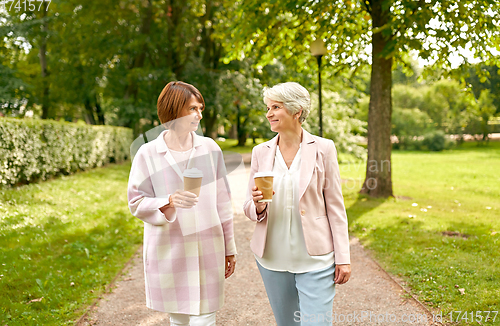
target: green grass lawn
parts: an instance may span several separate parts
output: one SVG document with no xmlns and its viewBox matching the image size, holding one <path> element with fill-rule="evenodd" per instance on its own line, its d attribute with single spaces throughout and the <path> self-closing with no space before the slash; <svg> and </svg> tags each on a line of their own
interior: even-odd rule
<svg viewBox="0 0 500 326">
<path fill-rule="evenodd" d="M 142 222 L 130 214 L 127 207 L 126 190 L 130 163 L 107 167 L 18 188 L 0 191 L 0 325 L 62 325 L 73 324 L 91 302 L 105 290 L 106 286 L 117 274 L 138 248 L 142 239 Z"/>
<path fill-rule="evenodd" d="M 450 311 L 462 311 L 459 322 L 465 324 L 464 311 L 468 312 L 467 317 L 471 323 L 471 311 L 476 322 L 476 311 L 500 311 L 500 142 L 493 142 L 488 146 L 480 147 L 468 142 L 458 149 L 441 152 L 392 152 L 392 173 L 395 198 L 385 200 L 367 198 L 357 194 L 364 179 L 366 164 L 340 164 L 341 176 L 348 181 L 344 184 L 344 195 L 352 233 L 360 238 L 363 244 L 372 250 L 378 261 L 390 272 L 397 275 L 413 289 L 413 293 L 436 312 L 443 311 L 444 321 L 450 321 Z M 482 324 L 500 325 L 500 312 L 494 322 L 490 321 Z M 459 313 L 453 313 L 453 321 L 457 319 Z"/>
</svg>

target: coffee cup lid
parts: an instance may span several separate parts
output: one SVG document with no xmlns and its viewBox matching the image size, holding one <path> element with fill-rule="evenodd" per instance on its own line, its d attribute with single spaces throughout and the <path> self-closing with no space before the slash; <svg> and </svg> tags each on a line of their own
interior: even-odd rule
<svg viewBox="0 0 500 326">
<path fill-rule="evenodd" d="M 203 176 L 203 172 L 200 170 L 196 168 L 190 168 L 192 169 L 187 169 L 183 172 L 183 176 L 185 177 L 192 178 L 202 178 Z"/>
<path fill-rule="evenodd" d="M 254 178 L 263 177 L 273 177 L 274 175 L 272 171 L 267 171 L 269 172 L 257 172 L 254 174 Z"/>
</svg>

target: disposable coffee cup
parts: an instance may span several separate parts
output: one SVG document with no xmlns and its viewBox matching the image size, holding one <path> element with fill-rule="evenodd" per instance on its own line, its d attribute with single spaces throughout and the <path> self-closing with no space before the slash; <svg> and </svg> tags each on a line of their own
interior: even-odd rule
<svg viewBox="0 0 500 326">
<path fill-rule="evenodd" d="M 272 202 L 273 190 L 273 178 L 274 176 L 272 172 L 257 172 L 254 176 L 254 180 L 255 184 L 258 188 L 259 191 L 261 191 L 264 198 L 258 201 L 261 202 Z"/>
<path fill-rule="evenodd" d="M 203 173 L 202 171 L 195 168 L 190 168 L 192 169 L 186 169 L 183 174 L 184 182 L 184 191 L 188 191 L 193 193 L 197 196 L 199 196 L 203 177 Z"/>
</svg>

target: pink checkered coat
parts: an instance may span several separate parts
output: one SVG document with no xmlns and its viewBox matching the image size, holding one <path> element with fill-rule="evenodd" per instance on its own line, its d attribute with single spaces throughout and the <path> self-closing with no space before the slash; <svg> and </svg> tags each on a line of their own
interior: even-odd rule
<svg viewBox="0 0 500 326">
<path fill-rule="evenodd" d="M 199 315 L 216 311 L 222 307 L 224 299 L 225 257 L 236 253 L 233 229 L 232 210 L 229 187 L 226 177 L 226 171 L 220 148 L 212 139 L 199 136 L 193 132 L 193 153 L 188 168 L 195 167 L 203 171 L 204 176 L 198 204 L 190 209 L 181 209 L 169 208 L 165 215 L 158 209 L 168 203 L 168 196 L 178 189 L 183 189 L 183 179 L 180 171 L 163 139 L 164 132 L 156 139 L 141 146 L 133 161 L 128 184 L 128 196 L 129 208 L 133 215 L 144 221 L 144 263 L 147 307 L 158 311 Z"/>
</svg>

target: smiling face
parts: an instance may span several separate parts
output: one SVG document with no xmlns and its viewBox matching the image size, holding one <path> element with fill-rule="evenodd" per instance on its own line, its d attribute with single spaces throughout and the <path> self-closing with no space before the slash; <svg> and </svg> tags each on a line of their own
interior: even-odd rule
<svg viewBox="0 0 500 326">
<path fill-rule="evenodd" d="M 202 118 L 202 112 L 204 109 L 204 105 L 198 101 L 198 99 L 193 95 L 188 103 L 185 108 L 180 111 L 179 116 L 175 124 L 175 130 L 178 131 L 189 132 L 198 130 L 199 123 Z"/>
<path fill-rule="evenodd" d="M 270 124 L 271 130 L 274 132 L 282 132 L 288 129 L 294 128 L 296 124 L 299 124 L 298 119 L 294 119 L 294 116 L 290 114 L 284 106 L 282 102 L 272 101 L 274 100 L 267 100 L 267 112 L 266 117 Z"/>
</svg>

